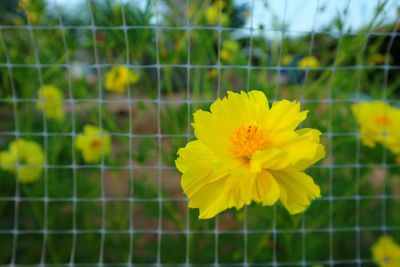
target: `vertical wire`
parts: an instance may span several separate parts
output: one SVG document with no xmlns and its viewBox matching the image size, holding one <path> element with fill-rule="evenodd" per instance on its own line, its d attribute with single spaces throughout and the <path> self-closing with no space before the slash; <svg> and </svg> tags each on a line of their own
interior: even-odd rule
<svg viewBox="0 0 400 267">
<path fill-rule="evenodd" d="M 158 199 L 157 197 L 159 212 L 158 216 L 157 239 L 157 259 L 156 266 L 162 266 L 161 257 L 162 228 L 163 205 L 162 186 L 162 155 L 161 157 L 162 149 L 162 143 L 161 120 L 161 72 L 159 44 L 160 24 L 159 26 L 160 20 L 159 0 L 154 0 L 154 5 L 156 17 L 156 27 L 155 31 L 156 39 L 156 59 L 157 81 L 157 132 L 158 154 L 157 165 L 158 193 Z"/>
<path fill-rule="evenodd" d="M 190 5 L 190 0 L 186 0 L 185 15 L 186 13 L 186 25 L 187 47 L 187 56 L 186 79 L 186 99 L 187 115 L 186 142 L 188 142 L 190 138 L 190 134 L 191 128 L 190 129 L 191 114 L 191 106 L 190 102 L 191 98 L 190 86 L 191 72 L 191 40 L 190 36 L 191 34 L 190 17 L 188 12 Z M 191 236 L 190 223 L 190 213 L 188 205 L 188 199 L 185 200 L 186 208 L 186 220 L 185 224 L 186 246 L 186 250 L 185 265 L 188 266 L 190 265 L 190 240 Z"/>
<path fill-rule="evenodd" d="M 100 135 L 102 139 L 105 133 L 103 129 L 102 113 L 103 105 L 102 107 L 103 102 L 102 77 L 97 45 L 96 32 L 97 27 L 96 26 L 94 17 L 94 13 L 92 5 L 95 3 L 94 0 L 89 0 L 88 2 L 90 17 L 91 21 L 90 26 L 92 33 L 93 44 L 93 48 L 95 63 L 96 74 L 98 87 L 98 100 L 97 98 L 99 121 Z M 101 196 L 100 200 L 101 204 L 101 218 L 100 241 L 100 246 L 98 266 L 104 266 L 104 249 L 106 233 L 106 215 L 107 217 L 106 208 L 105 181 L 105 174 L 104 153 L 101 156 L 100 168 L 101 174 L 100 181 L 101 179 Z"/>
<path fill-rule="evenodd" d="M 46 116 L 46 109 L 44 108 L 42 112 L 43 136 L 43 148 L 45 156 L 44 171 L 44 187 L 43 208 L 44 206 L 43 215 L 43 227 L 41 231 L 43 236 L 41 253 L 40 262 L 41 265 L 45 264 L 46 251 L 46 247 L 48 235 L 48 165 L 48 132 Z M 35 39 L 33 31 L 33 27 L 29 17 L 26 10 L 24 10 L 27 20 L 27 26 L 34 56 L 35 63 L 35 67 L 38 77 L 40 88 L 44 85 L 43 81 L 41 65 L 38 50 L 35 44 Z M 46 101 L 45 99 L 41 101 Z"/>
<path fill-rule="evenodd" d="M 70 106 L 71 114 L 71 138 L 74 140 L 76 136 L 75 101 L 73 94 L 72 86 L 71 67 L 70 54 L 68 48 L 66 37 L 65 29 L 61 13 L 57 4 L 58 0 L 54 0 L 57 12 L 59 25 L 62 37 L 62 40 L 65 51 L 66 58 L 66 62 L 68 66 L 68 91 L 69 97 L 68 101 Z M 77 170 L 76 151 L 73 144 L 71 149 L 72 161 L 72 218 L 72 231 L 71 229 L 72 237 L 72 243 L 68 266 L 73 266 L 75 257 L 77 236 L 77 201 Z"/>
<path fill-rule="evenodd" d="M 253 23 L 254 13 L 255 0 L 252 0 L 251 5 L 251 15 L 250 24 L 249 51 L 249 55 L 247 65 L 247 74 L 246 89 L 247 93 L 250 90 L 251 74 L 252 52 L 253 54 L 253 37 L 254 27 Z M 246 204 L 243 211 L 244 215 L 243 228 L 243 241 L 244 245 L 243 262 L 243 266 L 247 267 L 249 263 L 248 262 L 248 209 Z"/>
<path fill-rule="evenodd" d="M 271 229 L 272 235 L 272 248 L 273 252 L 272 259 L 272 266 L 274 267 L 278 266 L 277 255 L 277 207 L 275 204 L 273 207 L 273 212 L 272 231 Z M 284 42 L 286 30 L 285 27 L 285 22 L 287 14 L 287 12 L 288 0 L 285 0 L 284 7 L 283 15 L 281 25 L 280 32 L 281 30 L 281 39 L 282 37 L 279 53 L 279 55 L 277 73 L 278 77 L 281 73 L 281 60 L 283 52 Z M 277 99 L 278 97 L 278 89 L 279 87 L 277 85 L 277 91 L 276 89 L 274 98 Z"/>
<path fill-rule="evenodd" d="M 2 28 L 0 26 L 0 41 L 4 51 L 5 51 L 4 55 L 5 55 L 7 67 L 9 75 L 11 89 L 12 95 L 13 113 L 14 121 L 14 132 L 13 134 L 16 141 L 20 138 L 20 130 L 18 118 L 19 118 L 18 109 L 18 96 L 16 88 L 14 81 L 13 69 L 11 60 L 4 40 Z M 16 264 L 17 253 L 19 230 L 19 208 L 21 200 L 20 193 L 21 189 L 19 184 L 18 179 L 15 179 L 15 185 L 14 208 L 14 223 L 12 233 L 13 233 L 12 252 L 10 261 L 10 265 L 13 266 Z M 18 157 L 18 149 L 17 151 L 17 159 Z"/>
<path fill-rule="evenodd" d="M 341 41 L 343 40 L 342 35 L 343 37 L 343 28 L 339 33 L 339 37 L 334 59 L 333 66 L 331 73 L 330 80 L 327 86 L 328 98 L 329 122 L 327 135 L 328 139 L 328 143 L 327 145 L 329 149 L 328 153 L 328 157 L 333 160 L 333 147 L 332 132 L 333 112 L 332 89 L 335 74 L 337 70 L 337 60 L 339 57 Z M 328 176 L 329 192 L 328 190 L 329 212 L 328 210 L 329 222 L 328 228 L 329 242 L 329 255 L 328 264 L 333 267 L 335 263 L 333 252 L 333 239 L 334 235 L 333 220 L 333 206 L 334 202 L 333 197 L 333 166 L 329 166 L 328 171 L 329 171 Z M 350 7 L 351 0 L 347 0 L 345 11 Z M 344 21 L 343 23 L 345 26 L 346 24 Z"/>
<path fill-rule="evenodd" d="M 305 229 L 306 227 L 305 223 L 306 219 L 306 214 L 302 212 L 301 218 L 302 216 L 301 229 L 301 240 L 302 244 L 301 249 L 301 266 L 305 267 L 307 266 L 306 255 L 306 233 Z M 312 54 L 316 32 L 316 22 L 318 17 L 320 6 L 320 0 L 317 0 L 314 18 L 313 17 L 313 22 L 311 32 L 311 39 L 309 47 L 308 56 L 311 56 Z M 300 97 L 300 102 L 302 103 L 304 102 L 305 94 L 309 72 L 309 69 L 306 69 L 306 73 L 304 82 L 303 87 L 302 94 Z"/>
<path fill-rule="evenodd" d="M 387 96 L 389 78 L 390 60 L 390 52 L 393 46 L 396 35 L 398 38 L 397 29 L 400 22 L 400 16 L 395 20 L 394 25 L 390 35 L 390 38 L 387 47 L 386 47 L 384 67 L 383 81 L 382 85 L 383 89 L 383 101 L 386 102 L 388 101 Z M 386 189 L 387 187 L 388 174 L 387 157 L 387 150 L 385 146 L 383 149 L 382 164 L 384 168 L 384 175 L 383 173 L 384 179 L 383 185 L 382 200 L 382 219 L 381 226 L 383 235 L 386 235 L 388 230 L 387 220 L 387 209 L 386 202 L 388 198 Z M 393 3 L 393 8 L 398 10 L 400 4 L 394 5 Z"/>
<path fill-rule="evenodd" d="M 134 180 L 133 173 L 134 169 L 132 162 L 132 140 L 133 130 L 132 101 L 132 97 L 130 92 L 131 88 L 129 82 L 127 86 L 128 107 L 129 117 L 128 115 L 129 123 L 129 130 L 128 153 L 128 159 L 129 163 L 128 165 L 129 185 L 129 189 L 128 191 L 129 195 L 128 199 L 129 199 L 129 231 L 129 250 L 128 261 L 127 265 L 132 267 L 133 256 L 134 238 L 134 222 L 133 218 L 134 214 L 134 203 L 133 199 L 134 189 Z M 124 0 L 120 0 L 122 16 L 122 20 L 126 52 L 126 57 L 125 64 L 128 69 L 130 65 L 130 55 L 129 53 L 130 49 L 128 35 L 128 31 L 125 10 L 126 5 L 124 4 Z"/>
</svg>

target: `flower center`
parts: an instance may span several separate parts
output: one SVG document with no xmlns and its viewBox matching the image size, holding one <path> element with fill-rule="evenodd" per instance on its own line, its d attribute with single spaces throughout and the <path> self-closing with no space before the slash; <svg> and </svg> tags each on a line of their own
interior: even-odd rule
<svg viewBox="0 0 400 267">
<path fill-rule="evenodd" d="M 93 140 L 90 145 L 92 149 L 96 149 L 96 148 L 100 147 L 101 143 L 101 141 L 96 139 L 97 140 Z"/>
<path fill-rule="evenodd" d="M 384 115 L 382 116 L 375 117 L 377 118 L 375 120 L 378 125 L 386 125 L 390 124 L 390 121 L 388 117 Z"/>
<path fill-rule="evenodd" d="M 236 156 L 243 159 L 250 160 L 254 152 L 258 150 L 266 148 L 267 146 L 271 144 L 271 141 L 266 138 L 264 131 L 262 128 L 256 125 L 250 125 L 246 127 L 242 126 L 233 132 L 230 138 L 231 144 L 231 152 Z"/>
</svg>

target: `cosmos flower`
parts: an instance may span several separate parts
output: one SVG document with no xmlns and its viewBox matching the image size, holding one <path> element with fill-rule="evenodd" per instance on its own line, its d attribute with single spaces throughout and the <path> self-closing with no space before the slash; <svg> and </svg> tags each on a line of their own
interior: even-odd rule
<svg viewBox="0 0 400 267">
<path fill-rule="evenodd" d="M 9 144 L 8 150 L 0 152 L 0 168 L 2 169 L 16 174 L 18 180 L 22 183 L 30 183 L 35 181 L 39 179 L 42 172 L 43 166 L 45 162 L 45 157 L 42 149 L 37 143 L 23 139 L 18 139 Z"/>
<path fill-rule="evenodd" d="M 378 143 L 382 144 L 395 154 L 400 154 L 400 109 L 393 107 L 382 101 L 364 101 L 352 105 L 352 111 L 360 127 L 361 142 L 369 147 L 373 147 Z"/>
<path fill-rule="evenodd" d="M 237 53 L 239 49 L 239 45 L 237 41 L 233 40 L 227 40 L 223 41 L 220 53 L 221 60 L 222 60 L 225 62 L 231 62 Z"/>
<path fill-rule="evenodd" d="M 41 87 L 38 91 L 38 101 L 36 105 L 39 110 L 45 111 L 46 118 L 51 119 L 55 119 L 61 121 L 63 120 L 65 115 L 63 103 L 63 97 L 62 93 L 60 89 L 52 85 L 46 85 Z"/>
<path fill-rule="evenodd" d="M 224 26 L 228 24 L 229 22 L 229 18 L 227 14 L 221 10 L 223 8 L 224 2 L 217 1 L 216 1 L 206 9 L 205 14 L 205 18 L 208 24 L 211 25 L 216 25 L 220 24 Z"/>
<path fill-rule="evenodd" d="M 289 65 L 291 62 L 292 64 L 293 58 L 291 55 L 283 55 L 281 59 L 282 66 L 283 65 Z"/>
<path fill-rule="evenodd" d="M 320 188 L 316 185 L 311 177 L 304 172 L 306 168 L 323 158 L 325 154 L 324 148 L 320 143 L 320 131 L 308 128 L 296 130 L 299 124 L 306 119 L 307 111 L 300 111 L 300 103 L 284 100 L 276 102 L 270 107 L 264 93 L 257 91 L 236 93 L 229 91 L 227 97 L 215 101 L 210 108 L 210 112 L 201 110 L 195 111 L 193 127 L 197 139 L 188 143 L 184 148 L 179 149 L 176 166 L 182 174 L 181 185 L 184 192 L 189 198 L 189 207 L 200 209 L 199 219 L 211 218 L 226 209 L 234 207 L 239 209 L 253 201 L 268 206 L 274 205 L 279 199 L 291 215 L 303 212 L 313 199 L 320 197 Z"/>
<path fill-rule="evenodd" d="M 139 74 L 135 71 L 129 69 L 125 66 L 117 66 L 119 67 L 114 67 L 105 74 L 105 88 L 109 91 L 117 93 L 122 93 L 126 92 L 127 86 L 130 84 L 136 84 L 139 80 Z"/>
<path fill-rule="evenodd" d="M 319 66 L 319 63 L 318 59 L 314 56 L 309 56 L 302 58 L 298 63 L 298 67 L 305 68 L 314 68 Z"/>
<path fill-rule="evenodd" d="M 76 139 L 75 144 L 76 148 L 82 152 L 83 158 L 85 162 L 90 163 L 95 163 L 100 161 L 102 157 L 108 155 L 111 149 L 111 139 L 107 132 L 95 126 L 91 125 L 85 125 L 83 133 L 79 134 Z"/>
<path fill-rule="evenodd" d="M 392 237 L 388 236 L 383 236 L 379 238 L 379 239 L 372 247 L 372 255 L 374 260 L 378 265 L 380 267 L 399 267 L 400 265 L 400 245 L 396 244 Z"/>
</svg>

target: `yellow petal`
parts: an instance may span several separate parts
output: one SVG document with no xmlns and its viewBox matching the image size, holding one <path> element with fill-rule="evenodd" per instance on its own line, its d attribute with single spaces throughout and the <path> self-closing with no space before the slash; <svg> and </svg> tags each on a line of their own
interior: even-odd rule
<svg viewBox="0 0 400 267">
<path fill-rule="evenodd" d="M 16 155 L 14 155 L 8 151 L 4 151 L 0 153 L 0 168 L 9 171 L 15 171 L 16 164 L 17 160 L 15 156 Z"/>
<path fill-rule="evenodd" d="M 274 103 L 271 108 L 265 121 L 264 127 L 268 131 L 272 133 L 281 131 L 285 130 L 286 131 L 291 131 L 295 129 L 300 123 L 306 119 L 307 115 L 307 111 L 300 111 L 300 103 L 296 102 L 292 102 L 287 100 L 283 100 Z"/>
<path fill-rule="evenodd" d="M 280 190 L 279 186 L 272 175 L 268 172 L 266 171 L 262 171 L 257 177 L 254 184 L 253 189 L 253 198 L 256 202 L 260 202 L 264 205 L 270 205 L 268 206 L 275 204 L 276 202 L 279 198 L 280 194 Z"/>
<path fill-rule="evenodd" d="M 175 162 L 177 167 L 180 172 L 184 172 L 192 165 L 206 161 L 208 164 L 213 161 L 215 157 L 211 150 L 200 141 L 196 140 L 194 141 L 190 141 L 184 148 L 180 148 L 177 153 L 179 157 Z"/>
<path fill-rule="evenodd" d="M 211 218 L 228 208 L 227 203 L 223 190 L 227 178 L 226 177 L 209 184 L 198 191 L 190 198 L 189 205 L 190 208 L 199 208 L 200 212 L 199 219 L 206 219 Z"/>
<path fill-rule="evenodd" d="M 289 165 L 288 157 L 287 153 L 286 153 L 282 150 L 275 148 L 268 148 L 266 149 L 257 151 L 254 153 L 250 162 L 250 168 L 253 173 L 258 173 L 262 170 L 264 169 L 273 170 L 279 170 L 284 168 Z"/>
<path fill-rule="evenodd" d="M 281 147 L 281 149 L 287 151 L 288 156 L 288 160 L 294 169 L 299 170 L 303 170 L 325 157 L 325 151 L 324 147 L 320 143 L 320 139 L 319 137 L 321 133 L 317 130 L 313 129 L 305 128 L 295 132 L 299 135 L 295 138 L 294 138 L 289 142 Z"/>
<path fill-rule="evenodd" d="M 320 197 L 320 190 L 319 186 L 315 184 L 312 178 L 303 172 L 297 171 L 292 171 L 287 170 L 283 171 L 271 171 L 271 173 L 276 180 L 279 185 L 281 194 L 280 199 L 282 203 L 286 208 L 290 214 L 296 214 L 304 211 L 308 206 L 312 200 Z"/>
</svg>

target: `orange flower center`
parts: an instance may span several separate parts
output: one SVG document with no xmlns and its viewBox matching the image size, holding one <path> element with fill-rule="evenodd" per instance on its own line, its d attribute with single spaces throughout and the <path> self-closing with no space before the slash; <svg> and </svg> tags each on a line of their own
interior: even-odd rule
<svg viewBox="0 0 400 267">
<path fill-rule="evenodd" d="M 90 145 L 92 149 L 95 149 L 100 147 L 101 143 L 101 141 L 96 139 L 97 140 L 93 140 Z"/>
<path fill-rule="evenodd" d="M 246 127 L 242 126 L 233 132 L 230 138 L 231 144 L 231 152 L 236 156 L 243 159 L 250 160 L 254 152 L 258 150 L 263 149 L 270 145 L 271 141 L 266 138 L 264 131 L 262 128 L 256 125 L 250 125 Z"/>
<path fill-rule="evenodd" d="M 384 115 L 382 116 L 375 117 L 377 118 L 375 120 L 378 125 L 386 125 L 390 124 L 390 121 L 388 117 Z"/>
</svg>

